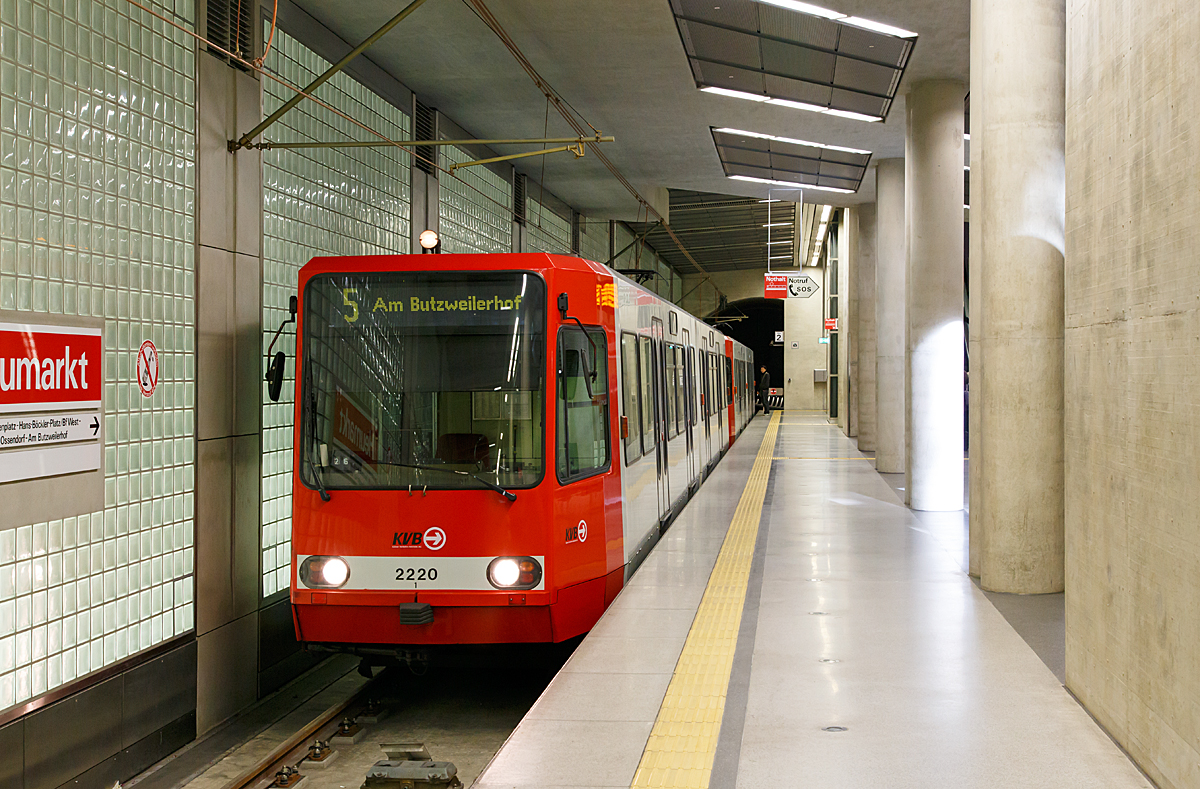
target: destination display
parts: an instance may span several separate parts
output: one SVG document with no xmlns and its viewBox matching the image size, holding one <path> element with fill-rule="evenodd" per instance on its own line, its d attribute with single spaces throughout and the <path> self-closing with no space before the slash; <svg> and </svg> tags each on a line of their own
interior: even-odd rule
<svg viewBox="0 0 1200 789">
<path fill-rule="evenodd" d="M 366 327 L 481 326 L 513 326 L 515 320 L 537 320 L 540 325 L 544 302 L 544 288 L 539 278 L 521 273 L 485 274 L 476 273 L 470 277 L 446 273 L 436 277 L 398 274 L 365 276 L 334 276 L 312 280 L 308 289 L 309 308 L 322 314 L 330 327 Z"/>
</svg>

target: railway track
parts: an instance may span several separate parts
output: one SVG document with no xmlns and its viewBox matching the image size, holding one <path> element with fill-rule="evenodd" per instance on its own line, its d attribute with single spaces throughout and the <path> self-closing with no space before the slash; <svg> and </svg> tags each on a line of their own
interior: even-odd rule
<svg viewBox="0 0 1200 789">
<path fill-rule="evenodd" d="M 470 786 L 567 658 L 571 648 L 557 647 L 475 658 L 453 664 L 435 664 L 426 675 L 416 676 L 401 667 L 384 671 L 341 700 L 331 704 L 285 738 L 270 744 L 258 736 L 239 748 L 240 757 L 219 763 L 186 785 L 189 789 L 291 789 L 350 789 L 407 786 L 402 780 L 386 781 L 378 763 L 409 761 L 411 766 L 450 763 L 458 768 L 449 772 L 436 765 L 427 771 L 432 780 L 417 787 Z M 247 749 L 257 752 L 252 759 L 245 756 Z"/>
</svg>

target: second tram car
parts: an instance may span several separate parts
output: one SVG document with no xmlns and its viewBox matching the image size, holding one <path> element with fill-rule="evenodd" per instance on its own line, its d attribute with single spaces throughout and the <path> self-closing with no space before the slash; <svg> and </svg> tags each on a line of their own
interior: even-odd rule
<svg viewBox="0 0 1200 789">
<path fill-rule="evenodd" d="M 396 656 L 431 645 L 562 641 L 587 632 L 753 415 L 753 368 L 749 349 L 605 266 L 573 257 L 539 254 L 318 257 L 301 269 L 298 296 L 291 600 L 298 639 L 310 648 Z"/>
</svg>

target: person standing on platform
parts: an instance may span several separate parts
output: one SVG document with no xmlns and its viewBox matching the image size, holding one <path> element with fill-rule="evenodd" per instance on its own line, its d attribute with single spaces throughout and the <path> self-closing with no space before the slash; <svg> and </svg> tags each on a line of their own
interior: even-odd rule
<svg viewBox="0 0 1200 789">
<path fill-rule="evenodd" d="M 770 387 L 770 376 L 765 366 L 760 367 L 761 374 L 759 384 L 760 396 L 763 406 L 764 415 L 771 415 L 771 408 L 769 399 Z"/>
</svg>

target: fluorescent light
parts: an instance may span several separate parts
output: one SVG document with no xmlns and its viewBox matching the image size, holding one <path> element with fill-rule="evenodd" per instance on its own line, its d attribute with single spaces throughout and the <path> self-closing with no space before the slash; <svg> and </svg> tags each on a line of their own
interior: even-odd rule
<svg viewBox="0 0 1200 789">
<path fill-rule="evenodd" d="M 759 139 L 767 139 L 771 140 L 775 139 L 774 135 L 731 128 L 732 127 L 723 127 L 714 129 L 715 132 L 748 137 Z"/>
<path fill-rule="evenodd" d="M 789 227 L 793 225 L 793 223 L 787 222 L 779 222 L 775 223 L 763 224 L 763 228 L 780 227 Z"/>
<path fill-rule="evenodd" d="M 792 259 L 793 255 L 785 255 L 783 256 L 772 256 L 767 259 L 771 260 L 775 260 Z"/>
<path fill-rule="evenodd" d="M 796 0 L 758 0 L 759 2 L 798 12 L 833 20 L 838 20 L 843 19 L 846 15 L 842 13 Z"/>
<path fill-rule="evenodd" d="M 731 179 L 757 183 L 790 187 L 806 190 L 811 190 L 826 191 L 844 194 L 855 194 L 854 190 L 830 187 L 786 181 L 760 178 L 740 175 L 727 176 Z"/>
<path fill-rule="evenodd" d="M 700 91 L 726 96 L 744 99 L 757 102 L 763 102 L 767 101 L 768 97 L 763 95 L 718 87 L 702 87 Z"/>
<path fill-rule="evenodd" d="M 823 147 L 828 150 L 830 150 L 865 155 L 871 155 L 872 152 L 864 150 L 832 145 L 827 145 Z"/>
<path fill-rule="evenodd" d="M 968 209 L 970 208 L 969 204 L 964 204 L 964 209 Z"/>
<path fill-rule="evenodd" d="M 764 203 L 768 203 L 783 202 L 783 199 L 762 199 L 757 202 L 761 204 Z"/>
<path fill-rule="evenodd" d="M 964 165 L 964 171 L 968 171 L 969 172 L 971 168 L 970 167 L 969 165 Z"/>
<path fill-rule="evenodd" d="M 766 103 L 801 110 L 817 112 L 825 112 L 826 108 L 823 106 L 783 99 L 775 98 L 769 98 Z"/>
<path fill-rule="evenodd" d="M 835 11 L 795 0 L 756 0 L 761 3 L 773 5 L 782 8 L 828 19 L 870 30 L 887 35 L 903 38 L 916 38 L 918 34 L 900 28 L 860 17 L 851 16 Z"/>
<path fill-rule="evenodd" d="M 770 245 L 789 244 L 793 242 L 789 240 L 787 241 L 770 241 L 766 242 Z"/>
<path fill-rule="evenodd" d="M 827 223 L 830 217 L 832 210 L 832 205 L 825 205 L 823 209 L 821 221 L 822 224 Z"/>
<path fill-rule="evenodd" d="M 872 155 L 871 151 L 831 145 L 810 141 L 726 127 L 713 129 L 714 132 L 774 141 L 820 149 L 832 150 L 863 155 Z"/>
<path fill-rule="evenodd" d="M 969 132 L 968 133 L 964 133 L 963 138 L 964 140 L 968 141 L 972 138 Z"/>
<path fill-rule="evenodd" d="M 880 122 L 882 118 L 875 116 L 835 109 L 827 109 L 824 114 L 856 120 L 860 120 L 868 122 Z"/>
<path fill-rule="evenodd" d="M 842 23 L 901 38 L 917 38 L 917 33 L 859 17 L 847 17 L 837 20 Z"/>
</svg>

